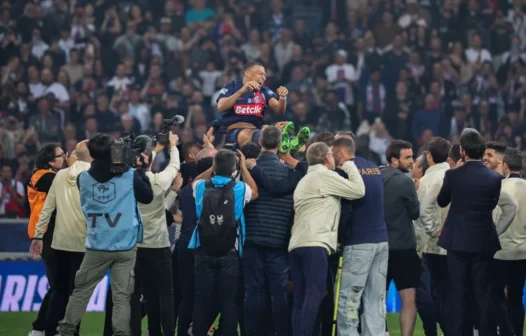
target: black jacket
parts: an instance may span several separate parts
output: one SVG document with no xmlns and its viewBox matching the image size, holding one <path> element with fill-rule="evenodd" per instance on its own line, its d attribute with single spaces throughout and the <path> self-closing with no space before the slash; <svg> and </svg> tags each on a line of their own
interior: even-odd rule
<svg viewBox="0 0 526 336">
<path fill-rule="evenodd" d="M 502 181 L 503 177 L 484 166 L 481 161 L 467 161 L 464 165 L 455 169 L 447 170 L 442 187 L 437 198 L 438 206 L 445 207 L 450 204 L 450 208 L 439 239 L 438 245 L 447 250 L 463 252 L 475 252 L 493 254 L 501 248 L 492 214 L 493 210 L 497 206 L 500 195 Z"/>
<path fill-rule="evenodd" d="M 287 249 L 290 237 L 290 233 L 293 222 L 294 215 L 293 204 L 293 191 L 280 196 L 274 196 L 264 187 L 258 184 L 259 196 L 257 200 L 246 205 L 245 212 L 246 231 L 245 246 L 259 246 L 283 249 Z M 280 162 L 276 154 L 271 152 L 262 152 L 257 160 L 256 171 L 262 169 L 266 174 L 270 180 L 279 180 L 288 177 L 292 169 Z"/>
<path fill-rule="evenodd" d="M 413 221 L 419 218 L 419 203 L 414 182 L 399 169 L 390 167 L 381 167 L 380 169 L 384 183 L 384 201 L 385 223 L 387 227 L 389 250 L 401 250 L 416 249 L 416 239 Z"/>
</svg>

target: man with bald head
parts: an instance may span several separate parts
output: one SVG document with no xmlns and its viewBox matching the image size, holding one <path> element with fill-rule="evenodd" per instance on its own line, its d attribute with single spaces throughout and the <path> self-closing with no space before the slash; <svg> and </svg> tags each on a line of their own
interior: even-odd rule
<svg viewBox="0 0 526 336">
<path fill-rule="evenodd" d="M 51 246 L 55 251 L 57 266 L 56 290 L 50 298 L 46 327 L 46 335 L 55 335 L 58 323 L 64 316 L 69 297 L 73 291 L 75 276 L 82 262 L 85 250 L 86 220 L 81 208 L 79 190 L 77 186 L 77 178 L 80 173 L 90 168 L 92 160 L 85 140 L 77 144 L 74 155 L 70 155 L 68 159 L 70 166 L 59 171 L 53 181 L 37 224 L 35 236 L 31 246 L 30 253 L 36 258 L 42 250 L 42 238 L 44 234 L 52 213 L 56 211 L 55 229 Z"/>
</svg>

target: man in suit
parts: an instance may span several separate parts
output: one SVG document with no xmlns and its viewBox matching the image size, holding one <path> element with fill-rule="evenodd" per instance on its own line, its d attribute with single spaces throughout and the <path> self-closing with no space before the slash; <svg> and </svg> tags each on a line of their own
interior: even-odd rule
<svg viewBox="0 0 526 336">
<path fill-rule="evenodd" d="M 442 186 L 437 198 L 437 202 L 440 207 L 445 207 L 451 204 L 449 212 L 437 245 L 447 250 L 447 261 L 450 280 L 450 286 L 447 300 L 449 305 L 446 332 L 447 336 L 458 336 L 462 335 L 465 310 L 466 293 L 466 286 L 471 286 L 474 294 L 476 310 L 480 321 L 479 336 L 493 336 L 489 316 L 489 310 L 491 290 L 491 266 L 494 253 L 501 249 L 495 224 L 492 217 L 492 211 L 497 205 L 501 189 L 502 176 L 488 169 L 484 165 L 481 160 L 486 149 L 483 137 L 475 129 L 465 129 L 461 134 L 460 149 L 461 155 L 465 163 L 446 172 Z"/>
</svg>

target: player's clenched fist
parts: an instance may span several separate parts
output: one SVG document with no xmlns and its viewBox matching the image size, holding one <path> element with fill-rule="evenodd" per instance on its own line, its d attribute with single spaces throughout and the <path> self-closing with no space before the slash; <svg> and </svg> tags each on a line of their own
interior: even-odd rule
<svg viewBox="0 0 526 336">
<path fill-rule="evenodd" d="M 288 92 L 287 88 L 283 87 L 284 86 L 280 86 L 277 90 L 277 94 L 278 94 L 280 98 L 286 98 L 288 96 Z"/>
<path fill-rule="evenodd" d="M 245 83 L 243 87 L 243 92 L 250 92 L 257 91 L 259 88 L 259 84 L 255 81 L 250 81 L 246 83 Z"/>
</svg>

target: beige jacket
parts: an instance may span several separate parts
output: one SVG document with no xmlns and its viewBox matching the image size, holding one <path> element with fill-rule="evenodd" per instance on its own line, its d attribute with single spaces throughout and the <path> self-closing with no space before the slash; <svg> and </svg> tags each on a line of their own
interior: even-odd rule
<svg viewBox="0 0 526 336">
<path fill-rule="evenodd" d="M 138 244 L 138 247 L 145 248 L 162 248 L 170 246 L 169 235 L 166 220 L 165 203 L 173 204 L 173 199 L 170 195 L 171 203 L 166 201 L 166 192 L 171 186 L 180 169 L 179 153 L 176 146 L 170 148 L 170 160 L 168 166 L 162 171 L 158 173 L 147 172 L 146 175 L 149 179 L 152 187 L 154 198 L 150 204 L 144 204 L 138 203 L 144 228 L 143 242 Z"/>
<path fill-rule="evenodd" d="M 338 228 L 341 210 L 340 202 L 341 198 L 352 200 L 362 198 L 365 194 L 365 186 L 361 176 L 354 162 L 348 161 L 342 166 L 342 170 L 348 175 L 348 179 L 343 178 L 335 172 L 320 164 L 309 167 L 307 175 L 300 181 L 294 193 L 294 203 L 295 217 L 288 249 L 291 251 L 296 248 L 302 247 L 317 246 L 326 248 L 329 254 L 334 253 L 337 247 Z"/>
<path fill-rule="evenodd" d="M 506 231 L 513 221 L 517 212 L 517 204 L 507 191 L 502 186 L 499 198 L 497 207 L 493 211 L 493 217 L 496 227 L 497 233 L 499 237 Z"/>
<path fill-rule="evenodd" d="M 507 178 L 502 181 L 502 190 L 506 192 L 517 205 L 517 211 L 510 226 L 499 237 L 502 249 L 495 254 L 495 259 L 506 260 L 522 260 L 526 259 L 526 180 L 519 178 Z M 495 212 L 503 211 L 499 209 Z"/>
<path fill-rule="evenodd" d="M 86 220 L 80 204 L 80 196 L 77 184 L 77 178 L 80 173 L 90 168 L 90 163 L 77 161 L 70 167 L 59 171 L 56 176 L 49 191 L 43 208 L 36 226 L 35 238 L 42 238 L 45 232 L 45 228 L 49 222 L 52 213 L 56 208 L 56 213 L 55 228 L 51 248 L 58 250 L 77 252 L 85 252 Z"/>
<path fill-rule="evenodd" d="M 415 226 L 415 230 L 417 237 L 417 252 L 446 255 L 446 251 L 437 245 L 438 241 L 437 232 L 442 229 L 449 210 L 449 206 L 445 208 L 440 208 L 437 203 L 437 197 L 443 183 L 445 172 L 450 168 L 448 162 L 437 164 L 428 168 L 424 176 L 420 179 L 417 193 L 420 204 L 420 218 L 414 222 Z"/>
</svg>

